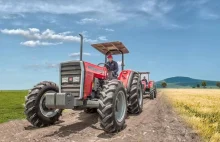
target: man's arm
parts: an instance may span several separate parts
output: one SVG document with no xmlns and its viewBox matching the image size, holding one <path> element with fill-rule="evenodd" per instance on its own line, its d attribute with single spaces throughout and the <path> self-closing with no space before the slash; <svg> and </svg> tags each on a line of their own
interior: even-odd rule
<svg viewBox="0 0 220 142">
<path fill-rule="evenodd" d="M 118 64 L 119 63 L 115 62 L 115 66 L 114 71 L 116 74 L 118 71 Z"/>
<path fill-rule="evenodd" d="M 104 65 L 107 69 L 108 71 L 109 69 L 109 63 L 108 62 Z"/>
</svg>

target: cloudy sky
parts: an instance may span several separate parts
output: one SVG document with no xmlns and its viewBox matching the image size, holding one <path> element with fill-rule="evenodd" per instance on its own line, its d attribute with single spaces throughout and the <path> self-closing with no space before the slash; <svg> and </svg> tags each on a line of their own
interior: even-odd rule
<svg viewBox="0 0 220 142">
<path fill-rule="evenodd" d="M 63 61 L 77 60 L 79 57 L 79 43 L 80 39 L 78 35 L 81 32 L 84 36 L 84 60 L 91 62 L 96 64 L 103 61 L 104 57 L 89 45 L 92 43 L 114 41 L 121 41 L 126 45 L 130 52 L 125 58 L 126 68 L 141 71 L 151 71 L 151 78 L 157 81 L 168 77 L 177 76 L 187 76 L 200 79 L 220 80 L 219 74 L 220 70 L 220 0 L 131 0 L 127 1 L 109 0 L 64 0 L 24 0 L 0 0 L 0 89 L 26 89 L 43 80 L 48 80 L 58 82 L 58 64 Z M 114 57 L 116 61 L 120 61 L 120 57 Z"/>
</svg>

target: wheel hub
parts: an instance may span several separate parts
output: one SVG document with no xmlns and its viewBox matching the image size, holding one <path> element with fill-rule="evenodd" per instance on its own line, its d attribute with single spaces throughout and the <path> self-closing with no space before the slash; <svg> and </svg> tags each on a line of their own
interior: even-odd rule
<svg viewBox="0 0 220 142">
<path fill-rule="evenodd" d="M 121 91 L 121 92 L 118 93 L 116 97 L 115 104 L 115 116 L 117 121 L 120 122 L 122 121 L 126 113 L 126 99 L 124 94 L 125 93 Z"/>
<path fill-rule="evenodd" d="M 42 107 L 43 109 L 49 111 L 47 110 L 51 110 L 50 109 L 46 107 L 45 99 L 46 101 L 45 97 L 43 98 Z"/>
<path fill-rule="evenodd" d="M 59 109 L 55 109 L 47 108 L 46 105 L 46 99 L 45 94 L 51 92 L 49 93 L 56 93 L 53 91 L 47 91 L 49 92 L 44 92 L 46 93 L 42 95 L 42 96 L 40 100 L 39 107 L 41 112 L 45 117 L 49 117 L 49 118 L 53 117 L 58 113 Z"/>
</svg>

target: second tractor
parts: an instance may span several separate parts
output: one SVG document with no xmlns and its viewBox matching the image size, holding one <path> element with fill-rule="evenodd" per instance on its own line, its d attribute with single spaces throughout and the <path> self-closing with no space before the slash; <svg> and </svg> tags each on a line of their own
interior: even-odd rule
<svg viewBox="0 0 220 142">
<path fill-rule="evenodd" d="M 154 81 L 150 80 L 149 74 L 151 73 L 149 72 L 139 72 L 140 76 L 143 75 L 147 75 L 147 77 L 146 81 L 144 80 L 142 80 L 143 91 L 144 95 L 149 95 L 152 100 L 157 97 L 157 90 L 156 83 Z"/>
</svg>

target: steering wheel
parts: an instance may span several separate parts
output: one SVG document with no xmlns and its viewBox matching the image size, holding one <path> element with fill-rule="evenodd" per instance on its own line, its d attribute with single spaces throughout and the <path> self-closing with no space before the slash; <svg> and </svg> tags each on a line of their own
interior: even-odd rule
<svg viewBox="0 0 220 142">
<path fill-rule="evenodd" d="M 108 66 L 106 67 L 109 71 L 110 66 L 108 64 L 104 63 L 99 63 L 98 66 L 102 65 L 106 66 L 104 65 Z"/>
</svg>

